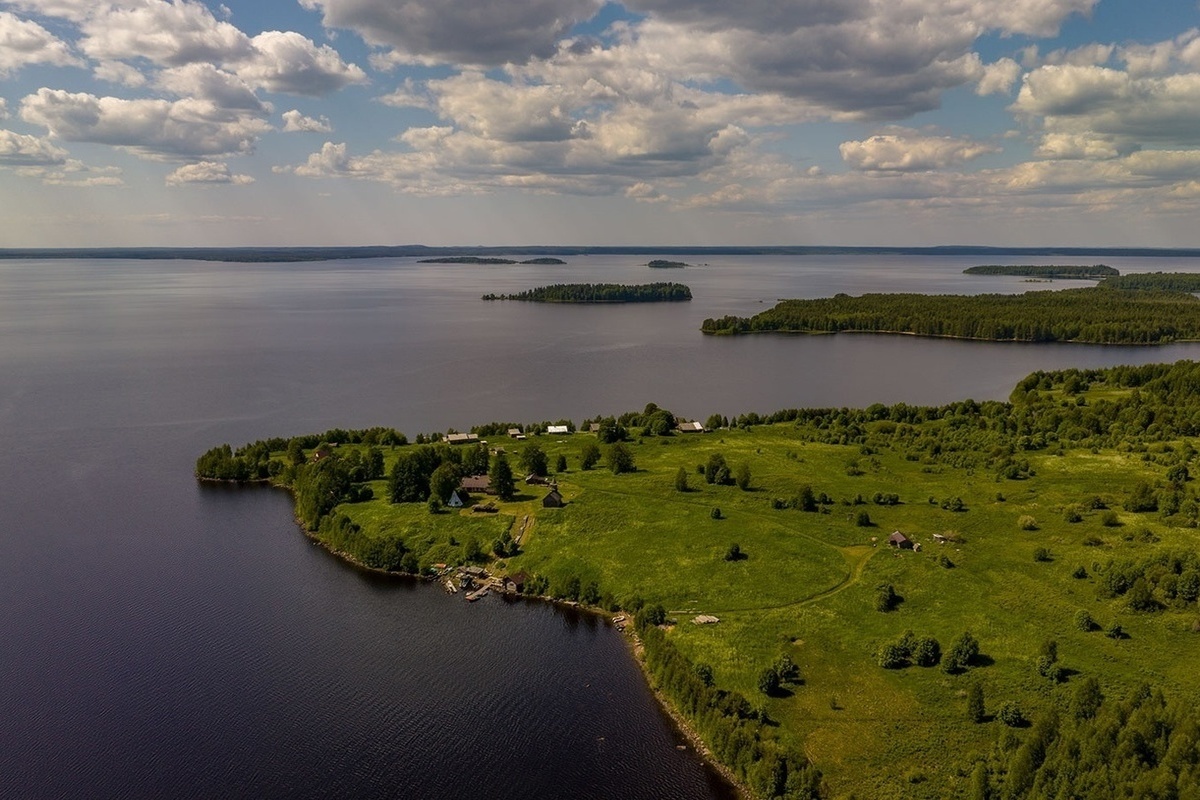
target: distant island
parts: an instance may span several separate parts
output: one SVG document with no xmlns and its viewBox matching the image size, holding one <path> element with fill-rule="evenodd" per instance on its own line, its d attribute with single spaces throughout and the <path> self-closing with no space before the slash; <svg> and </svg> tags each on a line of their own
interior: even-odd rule
<svg viewBox="0 0 1200 800">
<path fill-rule="evenodd" d="M 587 284 L 556 284 L 512 294 L 489 294 L 482 296 L 483 301 L 506 300 L 551 303 L 597 304 L 617 303 L 676 302 L 692 300 L 692 295 L 689 287 L 676 283 L 655 283 L 639 285 L 609 284 Z"/>
<path fill-rule="evenodd" d="M 185 260 L 257 263 L 275 263 L 393 258 L 428 258 L 469 254 L 484 257 L 509 257 L 514 255 L 573 256 L 599 255 L 606 256 L 752 256 L 756 255 L 808 257 L 815 256 L 869 256 L 881 255 L 994 257 L 998 256 L 1098 258 L 1147 257 L 1200 258 L 1199 248 L 1009 247 L 965 246 L 893 247 L 799 246 L 616 246 L 542 245 L 474 247 L 408 244 L 342 247 L 158 247 L 0 248 L 0 259 L 76 259 Z"/>
<path fill-rule="evenodd" d="M 1200 298 L 1183 292 L 1113 290 L 1108 280 L 1098 286 L 1060 291 L 1037 291 L 1014 295 L 990 294 L 974 295 L 868 294 L 856 297 L 841 293 L 831 298 L 785 300 L 770 309 L 748 318 L 732 316 L 705 320 L 700 330 L 707 335 L 726 335 L 767 331 L 805 333 L 870 332 L 997 341 L 1102 343 L 1107 344 L 1157 344 L 1200 339 Z"/>
<path fill-rule="evenodd" d="M 421 259 L 417 263 L 448 264 L 472 264 L 495 265 L 514 265 L 518 264 L 529 265 L 563 265 L 567 263 L 557 258 L 543 257 L 520 261 L 505 258 L 472 256 L 450 256 L 437 258 Z"/>
<path fill-rule="evenodd" d="M 720 764 L 756 799 L 946 797 L 1185 797 L 1196 784 L 1196 656 L 1200 622 L 1200 509 L 1195 484 L 1200 363 L 1032 373 L 1016 385 L 1008 402 L 963 400 L 936 407 L 875 404 L 865 408 L 789 409 L 727 417 L 715 412 L 699 427 L 652 403 L 637 411 L 574 422 L 488 423 L 460 432 L 407 435 L 390 428 L 343 430 L 214 448 L 197 458 L 195 475 L 202 480 L 259 481 L 290 489 L 298 524 L 333 553 L 378 571 L 425 575 L 463 603 L 491 592 L 550 598 L 605 614 L 629 636 L 651 684 Z M 1044 795 L 1010 790 L 1033 785 L 1068 788 Z"/>
<path fill-rule="evenodd" d="M 684 262 L 658 259 L 655 259 L 648 262 L 646 266 L 650 268 L 683 268 L 691 265 Z"/>
<path fill-rule="evenodd" d="M 970 275 L 994 275 L 1021 276 L 1048 279 L 1097 279 L 1120 275 L 1118 270 L 1103 264 L 1089 265 L 984 265 L 967 268 L 963 272 Z"/>
</svg>

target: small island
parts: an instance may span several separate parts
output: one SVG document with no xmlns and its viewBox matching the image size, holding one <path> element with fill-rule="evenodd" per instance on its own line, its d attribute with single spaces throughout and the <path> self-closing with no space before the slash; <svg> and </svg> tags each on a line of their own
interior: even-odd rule
<svg viewBox="0 0 1200 800">
<path fill-rule="evenodd" d="M 967 268 L 962 272 L 969 275 L 993 275 L 1016 276 L 1044 279 L 1101 279 L 1121 274 L 1117 269 L 1101 264 L 1089 265 L 984 265 Z"/>
<path fill-rule="evenodd" d="M 1016 294 L 949 295 L 895 294 L 836 295 L 832 298 L 783 300 L 774 307 L 748 318 L 731 316 L 703 321 L 701 331 L 712 336 L 762 332 L 821 333 L 857 332 L 1016 342 L 1070 342 L 1112 344 L 1163 344 L 1176 341 L 1200 339 L 1200 297 L 1184 292 L 1114 290 L 1109 279 L 1095 287 Z"/>
<path fill-rule="evenodd" d="M 443 264 L 508 265 L 564 265 L 567 263 L 561 259 L 550 257 L 542 257 L 519 261 L 512 259 L 497 257 L 461 256 L 451 256 L 425 259 L 421 259 L 416 263 Z"/>
<path fill-rule="evenodd" d="M 656 283 L 635 285 L 613 284 L 588 284 L 556 284 L 512 294 L 487 294 L 481 298 L 486 301 L 505 300 L 550 303 L 579 304 L 598 304 L 672 302 L 690 301 L 692 297 L 689 287 L 676 283 Z"/>
<path fill-rule="evenodd" d="M 394 429 L 341 430 L 213 448 L 196 461 L 201 480 L 256 481 L 290 490 L 302 529 L 334 553 L 377 571 L 420 575 L 454 593 L 446 602 L 477 600 L 488 590 L 578 605 L 604 615 L 628 636 L 652 687 L 753 798 L 1013 796 L 1011 786 L 1068 786 L 1070 798 L 1137 797 L 1150 784 L 1181 798 L 1196 786 L 1196 663 L 1200 622 L 1200 499 L 1196 487 L 1200 363 L 1035 372 L 1018 383 L 1007 402 L 966 400 L 935 407 L 874 404 L 865 408 L 789 409 L 690 422 L 659 406 L 581 421 L 503 422 L 409 438 Z"/>
<path fill-rule="evenodd" d="M 684 262 L 656 259 L 648 262 L 646 266 L 650 268 L 682 268 L 690 266 L 690 265 Z"/>
</svg>

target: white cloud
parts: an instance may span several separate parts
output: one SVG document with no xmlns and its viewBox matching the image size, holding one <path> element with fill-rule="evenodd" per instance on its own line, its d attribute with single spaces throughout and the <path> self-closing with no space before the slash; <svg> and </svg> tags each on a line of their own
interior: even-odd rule
<svg viewBox="0 0 1200 800">
<path fill-rule="evenodd" d="M 0 120 L 8 119 L 9 115 L 7 104 L 7 102 L 4 98 L 0 98 Z"/>
<path fill-rule="evenodd" d="M 317 46 L 310 40 L 295 32 L 267 31 L 252 39 L 253 54 L 236 64 L 237 74 L 253 86 L 269 91 L 314 96 L 329 93 L 350 85 L 366 83 L 368 78 L 358 66 L 345 63 L 330 46 Z"/>
<path fill-rule="evenodd" d="M 1122 153 L 1147 145 L 1177 145 L 1200 146 L 1200 72 L 1156 77 L 1137 77 L 1115 69 L 1093 66 L 1052 65 L 1040 68 L 1026 75 L 1012 111 L 1033 122 L 1039 122 L 1047 134 L 1069 134 L 1109 138 Z"/>
<path fill-rule="evenodd" d="M 332 127 L 327 117 L 313 118 L 304 115 L 298 110 L 294 109 L 283 113 L 282 117 L 284 121 L 284 132 L 305 132 L 328 133 L 332 131 Z"/>
<path fill-rule="evenodd" d="M 57 147 L 46 139 L 14 132 L 10 130 L 0 129 L 0 166 L 35 166 L 58 165 L 65 163 L 67 152 Z"/>
<path fill-rule="evenodd" d="M 0 77 L 7 76 L 23 67 L 38 64 L 61 66 L 79 66 L 82 62 L 71 51 L 68 45 L 36 22 L 21 19 L 8 11 L 0 11 Z"/>
<path fill-rule="evenodd" d="M 227 164 L 219 162 L 202 161 L 196 163 L 184 165 L 176 169 L 166 177 L 166 185 L 176 187 L 186 185 L 247 185 L 255 181 L 251 176 L 231 173 Z"/>
<path fill-rule="evenodd" d="M 371 44 L 395 48 L 398 59 L 411 61 L 487 65 L 526 61 L 530 57 L 552 55 L 558 41 L 576 23 L 591 18 L 602 5 L 602 0 L 497 0 L 475 3 L 428 2 L 424 0 L 299 0 L 303 7 L 321 11 L 326 27 L 352 29 Z"/>
<path fill-rule="evenodd" d="M 115 187 L 124 185 L 120 169 L 115 167 L 91 167 L 75 159 L 68 159 L 59 164 L 30 166 L 17 168 L 16 172 L 23 177 L 34 178 L 46 185 L 81 188 L 104 187 Z"/>
<path fill-rule="evenodd" d="M 1020 75 L 1021 67 L 1017 62 L 1010 58 L 1004 58 L 983 67 L 983 72 L 976 87 L 976 95 L 985 96 L 991 94 L 1009 94 L 1013 86 Z"/>
<path fill-rule="evenodd" d="M 843 160 L 854 169 L 904 172 L 934 170 L 962 164 L 984 155 L 1001 151 L 999 147 L 964 138 L 926 135 L 915 131 L 902 129 L 895 132 L 873 136 L 863 141 L 848 141 L 841 144 L 839 149 Z"/>
<path fill-rule="evenodd" d="M 266 116 L 270 111 L 270 107 L 262 102 L 239 76 L 223 71 L 209 64 L 190 64 L 185 66 L 163 70 L 158 77 L 158 86 L 179 97 L 196 99 L 209 102 L 216 109 L 233 114 L 249 113 L 258 116 Z"/>
<path fill-rule="evenodd" d="M 21 100 L 21 117 L 25 122 L 45 127 L 52 135 L 65 141 L 90 142 L 120 147 L 146 158 L 169 159 L 227 155 L 252 151 L 257 138 L 270 129 L 270 125 L 253 114 L 229 112 L 208 101 L 189 98 L 173 101 L 158 99 L 129 100 L 43 88 Z"/>
<path fill-rule="evenodd" d="M 1048 133 L 1043 136 L 1035 152 L 1038 157 L 1053 159 L 1087 159 L 1100 160 L 1114 158 L 1121 154 L 1114 137 L 1086 133 Z"/>
<path fill-rule="evenodd" d="M 232 24 L 217 20 L 206 6 L 192 0 L 144 0 L 130 7 L 117 7 L 98 2 L 82 24 L 83 37 L 79 46 L 91 57 L 98 60 L 128 60 L 140 57 L 164 66 L 179 66 L 199 62 L 220 63 L 247 57 L 252 53 L 250 38 Z"/>
<path fill-rule="evenodd" d="M 140 70 L 126 63 L 117 61 L 101 61 L 93 70 L 93 74 L 96 79 L 107 82 L 135 88 L 143 86 L 147 83 L 147 78 Z"/>
</svg>

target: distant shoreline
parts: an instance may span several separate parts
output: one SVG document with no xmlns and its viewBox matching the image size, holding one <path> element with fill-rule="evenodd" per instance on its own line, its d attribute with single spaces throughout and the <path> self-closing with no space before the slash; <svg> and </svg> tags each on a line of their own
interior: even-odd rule
<svg viewBox="0 0 1200 800">
<path fill-rule="evenodd" d="M 192 260 L 243 263 L 282 263 L 389 258 L 443 258 L 523 256 L 621 256 L 625 255 L 724 256 L 850 256 L 854 255 L 959 256 L 1120 257 L 1200 258 L 1200 248 L 993 247 L 989 246 L 871 247 L 835 246 L 595 246 L 547 245 L 472 247 L 450 247 L 415 245 L 389 246 L 317 247 L 122 247 L 86 248 L 0 248 L 0 260 L 41 259 Z"/>
</svg>

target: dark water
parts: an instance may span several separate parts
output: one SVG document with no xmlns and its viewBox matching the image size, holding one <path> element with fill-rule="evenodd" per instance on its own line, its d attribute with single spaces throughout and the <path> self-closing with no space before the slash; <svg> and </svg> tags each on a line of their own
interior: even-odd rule
<svg viewBox="0 0 1200 800">
<path fill-rule="evenodd" d="M 0 796 L 695 798 L 722 796 L 723 788 L 687 750 L 653 702 L 618 636 L 593 619 L 534 603 L 465 603 L 421 584 L 360 573 L 331 557 L 297 532 L 286 495 L 267 490 L 204 489 L 190 478 L 195 455 L 213 444 L 346 427 L 393 425 L 411 434 L 491 420 L 533 421 L 621 412 L 652 401 L 688 416 L 805 406 L 1002 398 L 1029 370 L 1200 358 L 1200 344 L 1158 348 L 1004 345 L 863 336 L 707 338 L 696 331 L 704 317 L 752 313 L 781 297 L 869 291 L 1012 292 L 1038 288 L 1011 278 L 965 278 L 963 258 L 739 258 L 680 271 L 649 271 L 629 258 L 591 257 L 560 267 L 434 266 L 404 260 L 298 265 L 233 265 L 180 262 L 0 262 Z M 694 302 L 668 306 L 574 307 L 481 302 L 478 296 L 564 281 L 644 282 L 681 280 L 693 287 Z M 1195 262 L 1113 260 L 1122 271 L 1194 270 Z"/>
</svg>

